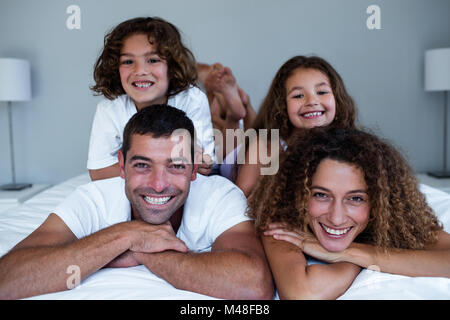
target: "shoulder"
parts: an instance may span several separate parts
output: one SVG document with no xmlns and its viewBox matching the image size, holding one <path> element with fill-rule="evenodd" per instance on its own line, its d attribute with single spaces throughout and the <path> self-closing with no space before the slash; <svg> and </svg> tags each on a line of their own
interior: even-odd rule
<svg viewBox="0 0 450 320">
<path fill-rule="evenodd" d="M 95 201 L 102 201 L 108 199 L 117 199 L 119 194 L 124 192 L 124 180 L 120 177 L 112 177 L 114 178 L 104 179 L 89 182 L 89 183 L 80 186 L 75 190 L 79 193 L 83 194 L 88 197 L 93 199 Z"/>
<path fill-rule="evenodd" d="M 209 204 L 214 205 L 224 199 L 229 199 L 231 198 L 240 203 L 246 204 L 246 198 L 242 190 L 229 180 L 219 175 L 205 176 L 197 173 L 197 179 L 192 182 L 189 197 L 196 202 L 201 202 L 205 204 L 205 205 Z"/>
<path fill-rule="evenodd" d="M 135 110 L 134 104 L 130 98 L 126 95 L 121 95 L 115 99 L 111 100 L 104 98 L 97 104 L 97 114 L 101 113 L 103 114 L 107 114 L 111 116 L 119 116 L 123 115 L 128 114 L 134 110 Z"/>
<path fill-rule="evenodd" d="M 196 107 L 200 107 L 206 103 L 207 106 L 208 101 L 206 96 L 204 92 L 197 87 L 191 85 L 188 89 L 184 90 L 169 98 L 168 104 L 185 111 L 189 108 Z"/>
</svg>

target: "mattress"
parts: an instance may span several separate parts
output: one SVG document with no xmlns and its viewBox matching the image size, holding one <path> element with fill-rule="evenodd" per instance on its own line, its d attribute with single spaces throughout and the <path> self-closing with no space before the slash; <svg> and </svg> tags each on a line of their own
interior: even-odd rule
<svg viewBox="0 0 450 320">
<path fill-rule="evenodd" d="M 80 285 L 71 290 L 32 297 L 28 299 L 110 299 L 193 300 L 203 300 L 215 298 L 191 292 L 177 289 L 142 266 L 127 268 L 106 268 L 102 269 L 83 280 Z M 372 299 L 428 299 L 445 300 L 450 299 L 450 279 L 435 277 L 407 277 L 363 269 L 351 286 L 339 299 L 355 299 L 359 300 Z M 27 236 L 40 225 L 58 204 L 78 186 L 90 182 L 89 175 L 85 173 L 67 180 L 40 193 L 17 207 L 10 208 L 0 213 L 0 256 L 4 255 L 16 244 Z M 450 232 L 450 195 L 427 185 L 421 184 L 420 189 L 425 195 L 429 204 L 443 224 L 446 232 Z"/>
</svg>

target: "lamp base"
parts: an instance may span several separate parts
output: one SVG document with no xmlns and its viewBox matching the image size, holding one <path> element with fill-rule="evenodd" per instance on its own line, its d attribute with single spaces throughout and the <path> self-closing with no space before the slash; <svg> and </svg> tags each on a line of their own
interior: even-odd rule
<svg viewBox="0 0 450 320">
<path fill-rule="evenodd" d="M 434 172 L 427 172 L 428 175 L 439 179 L 450 178 L 450 172 L 448 171 L 436 171 Z"/>
<path fill-rule="evenodd" d="M 26 183 L 11 183 L 13 184 L 8 184 L 0 186 L 0 190 L 13 191 L 19 191 L 28 188 L 32 186 L 32 184 Z"/>
</svg>

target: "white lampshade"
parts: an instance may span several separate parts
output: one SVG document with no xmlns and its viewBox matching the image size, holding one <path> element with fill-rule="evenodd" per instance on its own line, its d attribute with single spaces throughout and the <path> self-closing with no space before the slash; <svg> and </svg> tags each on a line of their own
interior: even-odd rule
<svg viewBox="0 0 450 320">
<path fill-rule="evenodd" d="M 445 91 L 450 90 L 450 48 L 442 48 L 438 49 L 427 50 L 425 53 L 425 91 Z"/>
<path fill-rule="evenodd" d="M 0 101 L 26 101 L 31 99 L 31 89 L 30 66 L 29 61 L 20 59 L 10 58 L 0 58 Z"/>
</svg>

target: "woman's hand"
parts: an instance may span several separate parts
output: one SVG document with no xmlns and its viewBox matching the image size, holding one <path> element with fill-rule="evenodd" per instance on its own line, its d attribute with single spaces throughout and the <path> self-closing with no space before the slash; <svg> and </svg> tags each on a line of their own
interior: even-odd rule
<svg viewBox="0 0 450 320">
<path fill-rule="evenodd" d="M 291 230 L 287 229 L 285 224 L 279 223 L 270 223 L 268 227 L 264 233 L 264 235 L 269 236 L 273 236 L 274 239 L 288 242 L 296 246 L 304 253 L 312 257 L 322 261 L 330 263 L 334 263 L 342 261 L 342 252 L 331 252 L 327 250 L 320 244 L 315 235 L 309 232 L 305 232 L 298 229 Z"/>
</svg>

